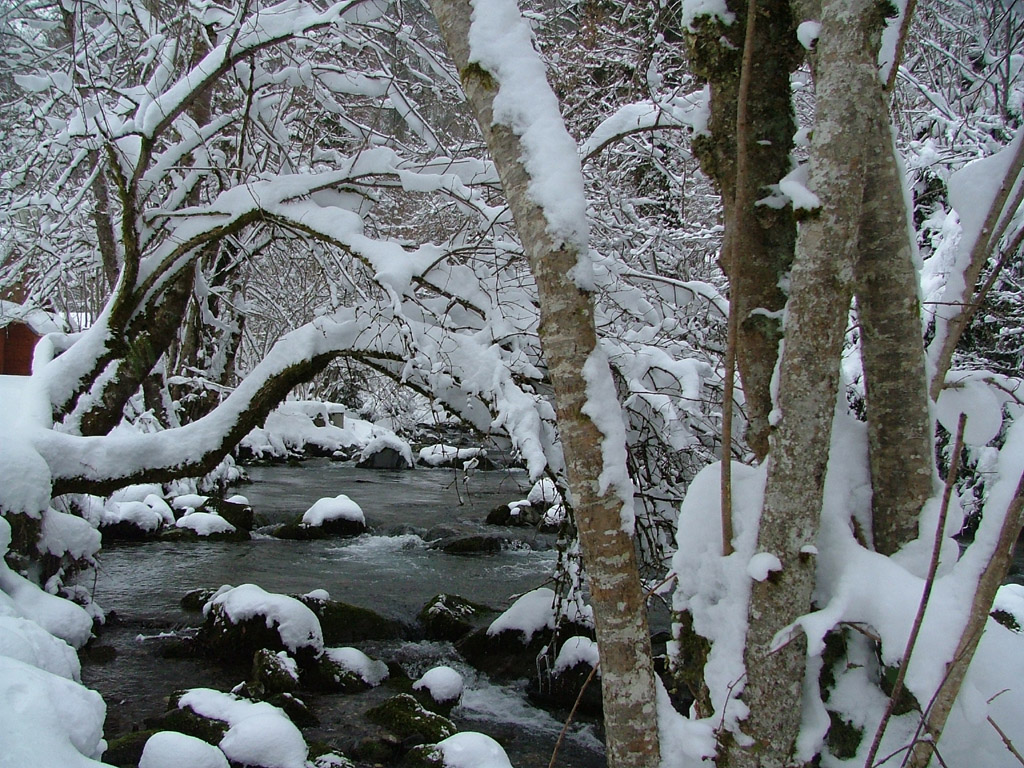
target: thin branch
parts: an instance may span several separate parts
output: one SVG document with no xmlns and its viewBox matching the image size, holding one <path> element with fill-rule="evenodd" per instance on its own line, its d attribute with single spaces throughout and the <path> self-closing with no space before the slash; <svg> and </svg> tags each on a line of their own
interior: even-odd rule
<svg viewBox="0 0 1024 768">
<path fill-rule="evenodd" d="M 949 506 L 956 479 L 963 442 L 963 436 L 966 423 L 966 413 L 960 413 L 950 461 L 950 467 L 946 479 L 934 538 L 930 563 L 918 609 L 901 661 L 900 667 L 884 713 L 875 734 L 865 762 L 865 768 L 871 768 L 887 726 L 893 714 L 896 704 L 903 689 L 904 681 L 923 621 L 936 576 Z"/>
</svg>

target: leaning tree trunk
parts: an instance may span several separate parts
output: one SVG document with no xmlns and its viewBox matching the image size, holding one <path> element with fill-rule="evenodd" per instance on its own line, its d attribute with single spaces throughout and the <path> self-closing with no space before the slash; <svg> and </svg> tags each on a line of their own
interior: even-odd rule
<svg viewBox="0 0 1024 768">
<path fill-rule="evenodd" d="M 539 333 L 555 395 L 557 420 L 595 617 L 600 652 L 608 763 L 613 768 L 650 768 L 659 764 L 655 683 L 644 599 L 638 574 L 633 540 L 621 523 L 622 500 L 610 489 L 602 493 L 598 482 L 604 470 L 602 451 L 603 435 L 584 408 L 588 398 L 584 368 L 597 346 L 592 295 L 579 288 L 572 278 L 580 255 L 577 245 L 556 242 L 549 231 L 546 213 L 530 196 L 531 175 L 521 160 L 526 153 L 520 137 L 508 126 L 494 122 L 494 101 L 502 85 L 498 73 L 485 70 L 473 57 L 469 45 L 472 9 L 470 0 L 433 0 L 432 7 L 472 108 L 494 160 L 538 288 L 541 317 Z M 535 55 L 528 43 L 519 55 Z"/>
<path fill-rule="evenodd" d="M 781 419 L 772 435 L 769 467 L 757 549 L 777 556 L 782 568 L 751 587 L 745 655 L 746 677 L 742 695 L 751 712 L 743 727 L 753 741 L 749 747 L 730 741 L 725 757 L 730 768 L 790 766 L 801 724 L 802 687 L 806 663 L 806 639 L 796 634 L 781 649 L 773 646 L 777 633 L 811 610 L 816 561 L 815 554 L 832 425 L 838 392 L 840 359 L 851 301 L 865 168 L 859 139 L 868 129 L 864 103 L 881 97 L 873 51 L 883 20 L 873 0 L 826 0 L 822 5 L 816 84 L 817 115 L 811 153 L 810 186 L 822 204 L 801 226 L 793 268 L 780 371 L 779 404 Z"/>
</svg>

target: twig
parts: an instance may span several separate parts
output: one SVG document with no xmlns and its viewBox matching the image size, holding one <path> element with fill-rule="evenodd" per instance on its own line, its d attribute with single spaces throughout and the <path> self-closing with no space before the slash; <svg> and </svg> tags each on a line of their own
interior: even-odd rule
<svg viewBox="0 0 1024 768">
<path fill-rule="evenodd" d="M 1021 765 L 1024 766 L 1024 758 L 1015 747 L 1007 735 L 993 719 L 991 716 L 987 716 L 987 720 L 991 726 L 995 729 L 1006 747 Z"/>
<path fill-rule="evenodd" d="M 585 691 L 594 678 L 600 666 L 600 661 L 593 668 L 581 687 L 573 706 L 561 730 L 554 746 L 552 755 L 549 763 L 548 768 L 554 768 L 556 761 L 559 749 L 581 703 Z"/>
<path fill-rule="evenodd" d="M 865 768 L 871 768 L 887 726 L 903 688 L 904 681 L 909 664 L 922 624 L 936 576 L 949 506 L 955 482 L 963 445 L 963 437 L 966 421 L 966 413 L 960 413 L 948 472 L 944 488 L 928 571 L 917 612 L 901 661 L 900 667 L 881 721 L 876 731 L 865 762 Z"/>
</svg>

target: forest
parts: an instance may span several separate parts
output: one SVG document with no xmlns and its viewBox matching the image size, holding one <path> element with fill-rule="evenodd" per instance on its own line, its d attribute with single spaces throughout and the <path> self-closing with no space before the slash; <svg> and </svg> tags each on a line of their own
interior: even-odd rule
<svg viewBox="0 0 1024 768">
<path fill-rule="evenodd" d="M 209 488 L 235 469 L 235 447 L 288 398 L 335 403 L 401 431 L 425 415 L 504 447 L 535 481 L 547 477 L 560 488 L 570 520 L 556 582 L 558 602 L 592 607 L 599 653 L 607 766 L 1012 766 L 1024 764 L 1024 591 L 1013 582 L 1012 555 L 1024 521 L 1024 261 L 1024 5 L 1018 0 L 350 0 L 0 0 L 0 326 L 47 315 L 25 386 L 3 382 L 0 422 L 0 619 L 34 622 L 77 649 L 89 637 L 30 605 L 82 595 L 63 581 L 96 552 L 83 552 L 82 509 L 128 485 L 192 479 Z M 664 669 L 653 656 L 646 607 L 654 599 L 672 608 L 672 636 Z M 16 710 L 17 668 L 0 685 L 0 711 Z M 99 765 L 103 755 L 75 743 L 76 765 Z M 14 717 L 0 742 L 29 739 Z"/>
</svg>

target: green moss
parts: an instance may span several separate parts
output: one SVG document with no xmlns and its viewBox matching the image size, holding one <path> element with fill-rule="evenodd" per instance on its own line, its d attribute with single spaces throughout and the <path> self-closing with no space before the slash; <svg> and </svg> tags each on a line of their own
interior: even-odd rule
<svg viewBox="0 0 1024 768">
<path fill-rule="evenodd" d="M 122 768 L 135 768 L 138 764 L 146 743 L 150 737 L 159 731 L 150 729 L 150 730 L 135 731 L 110 741 L 103 755 L 103 763 Z"/>
<path fill-rule="evenodd" d="M 710 699 L 710 693 L 704 679 L 704 670 L 711 648 L 710 641 L 695 631 L 691 614 L 685 612 L 674 615 L 677 628 L 675 639 L 677 651 L 671 665 L 671 672 L 677 688 L 681 690 L 688 690 L 694 699 L 698 712 L 710 714 L 713 710 Z"/>
<path fill-rule="evenodd" d="M 477 62 L 470 62 L 460 73 L 460 77 L 463 85 L 468 87 L 471 82 L 475 82 L 479 86 L 489 91 L 496 91 L 498 87 L 497 82 L 492 75 Z"/>
<path fill-rule="evenodd" d="M 366 715 L 369 720 L 386 728 L 400 738 L 407 741 L 414 739 L 421 743 L 434 744 L 455 734 L 457 729 L 453 722 L 446 718 L 431 712 L 420 705 L 415 698 L 407 694 L 400 694 L 367 711 Z"/>
<path fill-rule="evenodd" d="M 893 714 L 897 716 L 921 710 L 920 704 L 909 690 L 903 686 L 893 708 Z M 898 675 L 898 667 L 892 667 L 884 666 L 881 671 L 880 686 L 885 694 L 891 698 L 896 679 Z"/>
<path fill-rule="evenodd" d="M 827 737 L 829 749 L 833 756 L 840 759 L 851 759 L 855 757 L 864 735 L 864 730 L 849 723 L 838 714 L 832 711 L 828 711 L 830 719 L 830 726 Z"/>
</svg>

